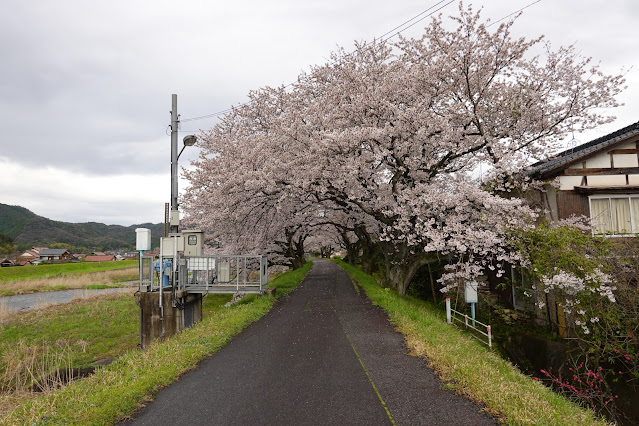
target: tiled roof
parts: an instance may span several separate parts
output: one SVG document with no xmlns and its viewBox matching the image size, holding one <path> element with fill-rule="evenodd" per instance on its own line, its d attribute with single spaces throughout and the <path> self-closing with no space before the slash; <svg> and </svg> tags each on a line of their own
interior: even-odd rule
<svg viewBox="0 0 639 426">
<path fill-rule="evenodd" d="M 67 249 L 44 249 L 39 252 L 40 257 L 41 256 L 59 256 L 69 252 Z"/>
<path fill-rule="evenodd" d="M 554 171 L 558 171 L 581 159 L 628 138 L 639 134 L 639 121 L 633 124 L 609 134 L 578 146 L 564 151 L 547 160 L 536 163 L 531 166 L 530 174 L 536 175 L 542 177 L 552 175 Z"/>
</svg>

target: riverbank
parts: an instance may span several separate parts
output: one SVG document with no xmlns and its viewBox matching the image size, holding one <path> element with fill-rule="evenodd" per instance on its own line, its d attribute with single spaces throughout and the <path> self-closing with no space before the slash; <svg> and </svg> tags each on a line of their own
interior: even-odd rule
<svg viewBox="0 0 639 426">
<path fill-rule="evenodd" d="M 81 289 L 102 288 L 110 286 L 116 286 L 120 283 L 137 279 L 139 276 L 139 268 L 135 265 L 129 265 L 125 268 L 100 271 L 90 271 L 81 273 L 74 269 L 69 269 L 65 272 L 53 276 L 43 277 L 38 269 L 47 266 L 58 266 L 56 265 L 42 265 L 24 268 L 35 272 L 30 275 L 24 275 L 22 279 L 10 280 L 5 280 L 0 282 L 0 301 L 3 297 L 10 296 L 57 291 L 76 289 Z M 4 272 L 4 270 L 9 268 L 2 268 L 0 272 Z M 72 263 L 67 266 L 74 266 Z"/>
<path fill-rule="evenodd" d="M 19 312 L 24 312 L 45 307 L 51 305 L 68 303 L 74 300 L 81 299 L 85 299 L 100 295 L 112 293 L 132 292 L 138 287 L 124 286 L 100 289 L 80 289 L 56 291 L 43 292 L 10 296 L 0 297 L 0 321 L 4 316 Z"/>
</svg>

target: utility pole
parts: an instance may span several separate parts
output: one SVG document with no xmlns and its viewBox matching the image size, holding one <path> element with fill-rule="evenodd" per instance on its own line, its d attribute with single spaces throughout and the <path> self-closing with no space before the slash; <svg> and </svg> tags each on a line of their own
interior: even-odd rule
<svg viewBox="0 0 639 426">
<path fill-rule="evenodd" d="M 177 148 L 178 130 L 178 126 L 179 120 L 177 110 L 177 94 L 172 94 L 171 127 L 171 199 L 170 224 L 169 233 L 177 233 L 179 229 L 178 193 L 178 152 Z"/>
</svg>

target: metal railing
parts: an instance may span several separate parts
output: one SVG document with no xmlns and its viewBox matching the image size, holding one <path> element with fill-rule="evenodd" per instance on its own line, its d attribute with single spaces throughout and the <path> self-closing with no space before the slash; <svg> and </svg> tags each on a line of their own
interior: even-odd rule
<svg viewBox="0 0 639 426">
<path fill-rule="evenodd" d="M 140 262 L 139 269 L 139 291 L 153 291 L 154 278 L 153 267 L 154 257 L 151 255 L 141 255 L 139 261 Z"/>
<path fill-rule="evenodd" d="M 262 293 L 267 289 L 267 270 L 268 264 L 266 256 L 254 255 L 213 255 L 209 256 L 185 257 L 180 260 L 178 290 L 185 290 L 190 293 L 224 293 L 239 294 Z"/>
<path fill-rule="evenodd" d="M 452 324 L 456 321 L 472 331 L 471 335 L 481 342 L 486 344 L 490 347 L 492 347 L 492 335 L 491 326 L 472 318 L 468 315 L 457 311 L 451 308 L 450 297 L 446 297 L 446 313 L 447 323 Z M 484 340 L 481 336 L 485 336 L 488 340 Z M 481 327 L 477 327 L 478 324 Z"/>
</svg>

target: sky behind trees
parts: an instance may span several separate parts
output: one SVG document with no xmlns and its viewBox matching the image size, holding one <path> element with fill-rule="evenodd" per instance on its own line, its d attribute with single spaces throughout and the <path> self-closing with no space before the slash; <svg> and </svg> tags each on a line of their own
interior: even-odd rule
<svg viewBox="0 0 639 426">
<path fill-rule="evenodd" d="M 378 1 L 328 1 L 318 4 L 279 0 L 271 2 L 246 1 L 228 2 L 183 1 L 178 5 L 164 1 L 149 1 L 96 3 L 73 0 L 53 2 L 7 0 L 0 18 L 0 49 L 4 65 L 0 70 L 0 105 L 2 129 L 0 159 L 1 203 L 25 206 L 37 214 L 58 220 L 77 222 L 94 221 L 120 225 L 162 221 L 164 204 L 170 197 L 170 139 L 167 133 L 172 92 L 178 94 L 178 110 L 183 120 L 180 137 L 212 127 L 216 117 L 189 121 L 185 119 L 213 114 L 246 101 L 249 90 L 291 83 L 312 65 L 325 63 L 338 45 L 352 50 L 353 41 L 371 41 L 430 8 L 421 18 L 443 6 L 440 12 L 445 16 L 458 13 L 457 2 L 407 1 L 392 4 Z M 581 54 L 601 63 L 602 69 L 611 74 L 626 72 L 628 89 L 618 98 L 626 104 L 615 111 L 617 121 L 585 134 L 574 134 L 577 141 L 586 142 L 639 120 L 639 101 L 635 95 L 639 85 L 639 54 L 634 46 L 639 18 L 639 3 L 630 0 L 554 2 L 543 0 L 527 8 L 514 27 L 514 35 L 533 38 L 543 34 L 554 47 L 575 43 Z M 494 21 L 530 4 L 535 0 L 472 2 L 475 8 L 483 6 L 482 18 Z M 430 17 L 401 33 L 407 37 L 419 37 Z M 197 155 L 197 148 L 187 148 L 179 161 L 184 166 Z"/>
</svg>

